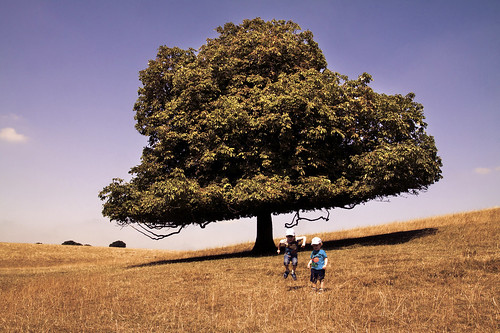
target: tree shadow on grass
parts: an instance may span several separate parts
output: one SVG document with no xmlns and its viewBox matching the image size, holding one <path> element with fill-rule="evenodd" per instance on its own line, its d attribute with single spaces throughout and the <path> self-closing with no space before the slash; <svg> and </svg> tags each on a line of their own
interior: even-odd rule
<svg viewBox="0 0 500 333">
<path fill-rule="evenodd" d="M 393 245 L 405 243 L 417 238 L 419 238 L 435 234 L 438 229 L 436 228 L 425 228 L 413 230 L 396 232 L 362 237 L 341 239 L 337 240 L 327 241 L 323 242 L 323 248 L 329 250 L 333 250 L 353 246 L 366 246 L 389 245 Z"/>
<path fill-rule="evenodd" d="M 209 255 L 199 256 L 184 258 L 165 260 L 156 261 L 148 263 L 130 266 L 130 268 L 143 267 L 154 266 L 159 265 L 179 263 L 184 263 L 197 262 L 218 260 L 225 259 L 239 258 L 252 257 L 257 257 L 250 251 L 245 251 L 243 252 L 229 253 L 225 254 Z"/>
<path fill-rule="evenodd" d="M 335 250 L 351 246 L 366 246 L 389 245 L 393 245 L 405 243 L 411 240 L 422 237 L 435 234 L 437 232 L 438 228 L 425 228 L 414 230 L 388 233 L 384 234 L 361 237 L 327 241 L 323 242 L 323 248 L 326 250 Z M 184 258 L 157 261 L 131 266 L 129 268 L 145 267 L 169 264 L 207 261 L 236 258 L 257 257 L 252 251 L 245 251 L 244 252 L 199 256 Z M 307 245 L 305 250 L 312 250 L 311 246 Z"/>
</svg>

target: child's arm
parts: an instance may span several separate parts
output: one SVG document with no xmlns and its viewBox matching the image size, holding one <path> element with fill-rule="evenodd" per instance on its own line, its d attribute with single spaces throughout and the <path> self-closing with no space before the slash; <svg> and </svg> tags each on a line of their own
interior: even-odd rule
<svg viewBox="0 0 500 333">
<path fill-rule="evenodd" d="M 279 255 L 282 244 L 284 244 L 286 241 L 286 239 L 281 239 L 279 242 L 277 252 Z"/>
<path fill-rule="evenodd" d="M 312 260 L 313 259 L 310 259 L 307 265 L 307 268 L 311 268 Z"/>
<path fill-rule="evenodd" d="M 301 247 L 305 247 L 306 243 L 306 236 L 299 236 L 301 237 L 296 237 L 297 242 L 298 241 L 302 241 L 301 246 Z"/>
<path fill-rule="evenodd" d="M 323 269 L 325 269 L 327 267 L 328 263 L 328 258 L 325 258 L 324 261 Z"/>
</svg>

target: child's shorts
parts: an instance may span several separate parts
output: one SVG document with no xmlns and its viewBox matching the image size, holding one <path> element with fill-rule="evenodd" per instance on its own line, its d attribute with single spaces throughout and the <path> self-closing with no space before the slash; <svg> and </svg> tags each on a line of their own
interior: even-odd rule
<svg viewBox="0 0 500 333">
<path fill-rule="evenodd" d="M 290 261 L 291 262 L 293 266 L 296 266 L 298 262 L 298 258 L 297 255 L 293 255 L 285 253 L 284 256 L 284 265 L 289 265 Z"/>
<path fill-rule="evenodd" d="M 324 279 L 325 275 L 325 269 L 321 269 L 319 270 L 315 269 L 311 269 L 311 275 L 310 280 L 312 283 L 316 283 L 318 280 L 321 281 Z"/>
</svg>

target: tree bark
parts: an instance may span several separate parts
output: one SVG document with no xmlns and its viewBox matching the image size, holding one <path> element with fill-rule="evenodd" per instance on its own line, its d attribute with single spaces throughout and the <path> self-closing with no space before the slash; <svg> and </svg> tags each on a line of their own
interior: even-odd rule
<svg viewBox="0 0 500 333">
<path fill-rule="evenodd" d="M 257 214 L 257 231 L 256 240 L 252 252 L 255 255 L 266 255 L 275 254 L 277 249 L 273 239 L 273 234 L 272 217 L 271 212 L 262 212 Z"/>
</svg>

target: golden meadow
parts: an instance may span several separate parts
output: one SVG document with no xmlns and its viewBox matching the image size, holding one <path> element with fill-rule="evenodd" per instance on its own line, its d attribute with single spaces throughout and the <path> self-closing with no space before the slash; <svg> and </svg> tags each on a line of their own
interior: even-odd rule
<svg viewBox="0 0 500 333">
<path fill-rule="evenodd" d="M 325 281 L 326 291 L 322 294 L 314 293 L 309 286 L 307 264 L 310 247 L 299 253 L 298 280 L 283 279 L 282 255 L 258 257 L 247 256 L 252 244 L 189 252 L 33 244 L 0 243 L 0 332 L 346 332 L 500 332 L 500 207 L 485 210 L 330 233 L 321 234 L 330 262 Z"/>
</svg>

